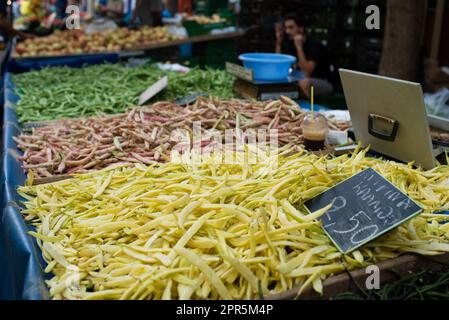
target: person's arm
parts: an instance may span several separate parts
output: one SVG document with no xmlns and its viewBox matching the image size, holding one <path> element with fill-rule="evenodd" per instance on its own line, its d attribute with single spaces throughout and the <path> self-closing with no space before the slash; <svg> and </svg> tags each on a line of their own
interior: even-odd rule
<svg viewBox="0 0 449 320">
<path fill-rule="evenodd" d="M 300 69 L 304 72 L 306 76 L 310 77 L 313 73 L 316 67 L 316 62 L 312 60 L 308 60 L 305 54 L 302 45 L 301 47 L 297 47 L 298 64 L 299 64 Z"/>
<path fill-rule="evenodd" d="M 303 46 L 304 44 L 304 37 L 301 35 L 297 35 L 294 40 L 295 40 L 296 51 L 297 51 L 298 64 L 302 72 L 304 72 L 307 77 L 310 77 L 313 73 L 316 67 L 316 61 L 312 60 L 308 60 L 304 52 Z"/>
<path fill-rule="evenodd" d="M 9 23 L 0 15 L 0 29 L 4 31 L 8 36 L 12 37 L 18 35 L 19 35 L 19 31 L 18 31 L 11 27 Z"/>
<path fill-rule="evenodd" d="M 276 47 L 275 51 L 277 54 L 281 54 L 282 52 L 282 44 L 277 42 L 276 43 Z"/>
<path fill-rule="evenodd" d="M 3 16 L 0 15 L 0 29 L 4 31 L 9 37 L 19 36 L 23 38 L 29 38 L 34 36 L 14 29 Z"/>
<path fill-rule="evenodd" d="M 282 53 L 282 45 L 284 34 L 283 27 L 282 29 L 282 24 L 278 23 L 275 26 L 276 41 L 276 45 L 275 52 L 278 54 Z"/>
</svg>

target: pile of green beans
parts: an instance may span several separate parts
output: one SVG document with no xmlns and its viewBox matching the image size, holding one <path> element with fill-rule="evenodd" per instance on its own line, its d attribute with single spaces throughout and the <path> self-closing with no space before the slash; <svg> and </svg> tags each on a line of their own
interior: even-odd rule
<svg viewBox="0 0 449 320">
<path fill-rule="evenodd" d="M 395 282 L 383 285 L 379 290 L 364 290 L 358 293 L 352 292 L 348 292 L 337 295 L 333 300 L 445 300 L 449 299 L 449 267 L 446 267 L 439 271 L 423 270 L 406 276 Z"/>
<path fill-rule="evenodd" d="M 20 99 L 17 105 L 17 112 L 20 123 L 35 121 L 43 121 L 64 118 L 75 118 L 99 114 L 115 114 L 120 113 L 137 104 L 141 93 L 149 86 L 165 75 L 169 76 L 169 85 L 164 91 L 154 98 L 152 102 L 163 100 L 170 101 L 192 93 L 203 92 L 221 98 L 229 98 L 233 97 L 232 89 L 233 77 L 224 71 L 208 69 L 193 69 L 187 74 L 163 71 L 153 65 L 146 65 L 130 68 L 120 64 L 101 64 L 82 68 L 52 67 L 16 75 L 13 78 Z"/>
<path fill-rule="evenodd" d="M 175 73 L 168 73 L 169 82 L 168 88 L 162 93 L 160 99 L 163 100 L 170 100 L 179 98 L 194 93 L 207 93 L 213 96 L 223 99 L 230 99 L 236 97 L 232 90 L 234 79 L 234 77 L 222 70 L 210 69 L 208 68 L 203 70 L 198 68 L 194 68 L 189 72 L 185 74 Z"/>
</svg>

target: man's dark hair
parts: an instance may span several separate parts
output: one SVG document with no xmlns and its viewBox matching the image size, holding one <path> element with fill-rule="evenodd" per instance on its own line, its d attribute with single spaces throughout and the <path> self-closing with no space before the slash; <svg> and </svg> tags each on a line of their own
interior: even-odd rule
<svg viewBox="0 0 449 320">
<path fill-rule="evenodd" d="M 293 13 L 291 13 L 286 15 L 284 21 L 290 20 L 294 20 L 298 27 L 302 27 L 306 28 L 307 26 L 307 24 L 305 20 L 301 15 Z"/>
</svg>

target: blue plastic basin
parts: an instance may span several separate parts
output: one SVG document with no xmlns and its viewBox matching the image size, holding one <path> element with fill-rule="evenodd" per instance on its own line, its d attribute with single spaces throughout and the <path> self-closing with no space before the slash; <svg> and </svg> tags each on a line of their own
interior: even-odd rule
<svg viewBox="0 0 449 320">
<path fill-rule="evenodd" d="M 296 58 L 294 56 L 282 54 L 264 53 L 247 53 L 239 56 L 239 58 L 243 63 L 244 67 L 253 70 L 255 80 L 262 80 L 266 81 L 275 80 L 282 80 L 288 77 L 290 67 L 296 62 Z"/>
</svg>

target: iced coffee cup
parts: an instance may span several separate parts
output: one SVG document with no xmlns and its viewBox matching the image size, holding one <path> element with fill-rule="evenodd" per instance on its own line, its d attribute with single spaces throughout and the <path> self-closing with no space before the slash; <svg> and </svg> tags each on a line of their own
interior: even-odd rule
<svg viewBox="0 0 449 320">
<path fill-rule="evenodd" d="M 316 113 L 309 113 L 304 117 L 303 128 L 304 144 L 306 149 L 312 151 L 316 151 L 325 149 L 325 143 L 326 137 L 328 133 L 328 127 L 326 118 L 322 114 Z"/>
</svg>

